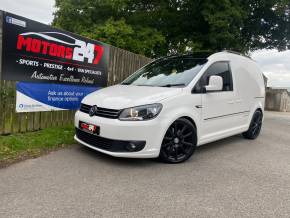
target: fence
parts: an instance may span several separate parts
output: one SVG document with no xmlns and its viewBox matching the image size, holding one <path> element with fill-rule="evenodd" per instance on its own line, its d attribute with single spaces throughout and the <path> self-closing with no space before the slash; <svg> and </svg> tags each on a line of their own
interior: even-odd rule
<svg viewBox="0 0 290 218">
<path fill-rule="evenodd" d="M 47 112 L 15 113 L 16 93 L 16 81 L 6 81 L 1 79 L 1 68 L 0 70 L 0 135 L 13 133 L 33 131 L 49 127 L 54 127 L 59 126 L 70 125 L 73 123 L 74 111 L 55 111 Z M 109 69 L 108 76 L 108 85 L 112 85 L 120 82 L 129 75 L 142 66 L 151 61 L 151 59 L 111 46 L 110 47 Z M 1 67 L 2 53 L 2 14 L 0 11 L 0 65 Z"/>
</svg>

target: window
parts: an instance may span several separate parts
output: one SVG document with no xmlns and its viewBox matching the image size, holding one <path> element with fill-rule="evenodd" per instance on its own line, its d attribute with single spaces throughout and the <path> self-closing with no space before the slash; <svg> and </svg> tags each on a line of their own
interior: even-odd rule
<svg viewBox="0 0 290 218">
<path fill-rule="evenodd" d="M 198 89 L 207 85 L 208 85 L 210 76 L 214 75 L 221 76 L 223 79 L 223 87 L 222 91 L 233 91 L 233 84 L 231 71 L 228 62 L 217 62 L 213 64 L 206 70 L 206 71 L 199 82 L 198 83 L 196 88 Z"/>
<path fill-rule="evenodd" d="M 183 87 L 188 85 L 192 80 L 200 71 L 204 65 L 207 61 L 207 59 L 201 58 L 193 58 L 177 57 L 172 58 L 168 58 L 157 60 L 139 70 L 120 84 L 125 85 L 147 86 L 172 87 Z"/>
</svg>

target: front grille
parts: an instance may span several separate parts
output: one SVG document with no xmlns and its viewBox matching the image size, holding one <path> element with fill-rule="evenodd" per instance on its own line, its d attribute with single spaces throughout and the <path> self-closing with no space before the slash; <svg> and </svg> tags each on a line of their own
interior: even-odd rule
<svg viewBox="0 0 290 218">
<path fill-rule="evenodd" d="M 119 116 L 120 110 L 112 109 L 110 109 L 98 107 L 98 109 L 94 115 L 96 116 L 108 118 L 113 119 L 117 119 Z M 81 111 L 88 114 L 92 106 L 84 104 L 81 104 L 80 111 Z"/>
<path fill-rule="evenodd" d="M 111 146 L 112 148 L 113 141 L 114 140 L 112 140 L 95 135 L 85 132 L 77 128 L 76 131 L 76 136 L 81 140 L 84 142 L 89 144 L 95 147 L 107 150 L 110 150 Z"/>
<path fill-rule="evenodd" d="M 115 140 L 102 137 L 97 135 L 91 134 L 80 129 L 76 128 L 76 134 L 77 138 L 86 143 L 94 147 L 113 152 L 130 152 L 139 151 L 143 149 L 146 143 L 146 141 L 131 141 Z M 132 142 L 136 146 L 134 150 L 132 150 L 128 147 Z"/>
</svg>

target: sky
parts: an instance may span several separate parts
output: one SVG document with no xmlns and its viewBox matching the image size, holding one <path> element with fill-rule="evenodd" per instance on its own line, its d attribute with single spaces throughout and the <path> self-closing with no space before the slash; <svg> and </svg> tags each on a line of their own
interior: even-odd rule
<svg viewBox="0 0 290 218">
<path fill-rule="evenodd" d="M 285 87 L 290 88 L 290 50 L 279 52 L 276 50 L 259 50 L 253 53 L 252 53 L 251 57 L 258 63 L 266 77 L 268 78 L 268 86 L 273 87 Z"/>
<path fill-rule="evenodd" d="M 22 16 L 41 22 L 46 24 L 50 24 L 51 23 L 53 19 L 53 15 L 55 0 L 0 0 L 0 10 L 8 11 L 9 12 Z"/>
<path fill-rule="evenodd" d="M 260 66 L 262 70 L 268 79 L 268 86 L 275 87 L 290 87 L 290 51 L 279 52 L 275 50 L 259 50 L 252 53 L 251 56 Z M 54 4 L 55 0 L 0 0 L 0 10 L 4 10 L 13 13 L 47 24 L 51 23 L 53 19 L 53 12 L 55 11 Z"/>
</svg>

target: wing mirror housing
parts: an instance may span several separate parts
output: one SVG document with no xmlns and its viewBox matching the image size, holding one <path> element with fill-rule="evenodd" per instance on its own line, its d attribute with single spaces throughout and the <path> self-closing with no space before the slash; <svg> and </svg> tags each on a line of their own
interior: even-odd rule
<svg viewBox="0 0 290 218">
<path fill-rule="evenodd" d="M 206 86 L 205 87 L 206 92 L 222 91 L 223 87 L 223 78 L 220 76 L 212 75 L 214 76 L 210 76 L 209 80 L 209 84 Z"/>
</svg>

